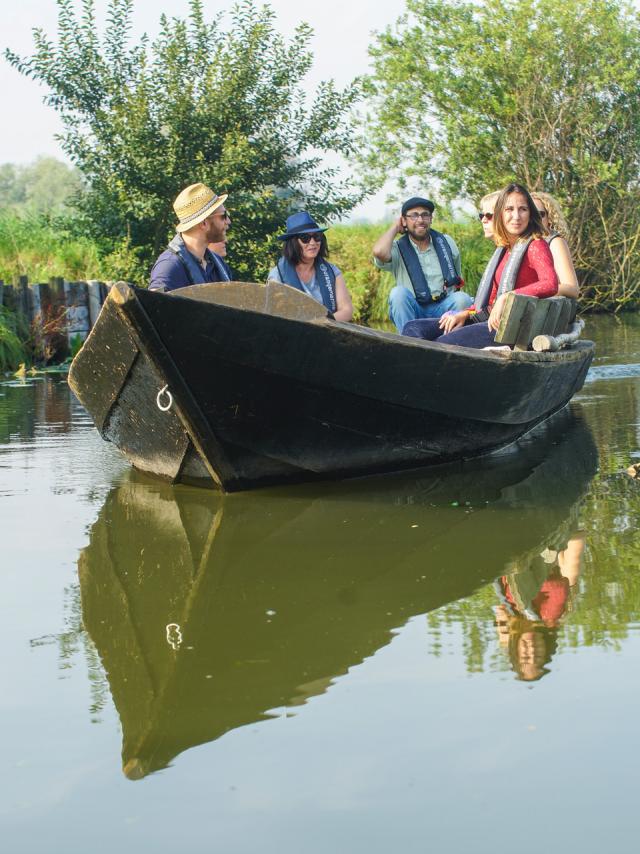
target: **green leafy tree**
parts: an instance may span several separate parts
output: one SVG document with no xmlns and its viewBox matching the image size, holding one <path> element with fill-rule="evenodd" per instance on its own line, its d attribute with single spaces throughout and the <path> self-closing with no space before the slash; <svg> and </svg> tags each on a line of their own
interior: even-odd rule
<svg viewBox="0 0 640 854">
<path fill-rule="evenodd" d="M 40 156 L 32 164 L 24 165 L 4 164 L 0 166 L 0 209 L 10 209 L 15 212 L 47 215 L 69 213 L 78 203 L 84 189 L 80 172 L 54 157 Z"/>
<path fill-rule="evenodd" d="M 413 175 L 450 198 L 462 195 L 475 199 L 515 178 L 532 188 L 550 191 L 564 204 L 572 232 L 572 246 L 586 291 L 586 304 L 616 309 L 637 304 L 640 298 L 640 21 L 637 11 L 619 0 L 492 0 L 407 0 L 407 14 L 379 36 L 371 50 L 375 70 L 367 83 L 372 106 L 367 121 L 365 170 L 371 183 L 379 184 L 393 174 L 401 183 Z"/>
<path fill-rule="evenodd" d="M 4 209 L 9 207 L 13 207 L 24 203 L 26 197 L 25 188 L 20 171 L 20 167 L 10 163 L 5 163 L 0 166 L 0 208 Z"/>
<path fill-rule="evenodd" d="M 45 213 L 62 213 L 73 209 L 79 202 L 84 191 L 82 179 L 79 171 L 54 157 L 40 156 L 32 163 L 22 168 L 21 175 L 25 190 L 25 206 L 29 211 Z"/>
<path fill-rule="evenodd" d="M 110 250 L 113 271 L 139 281 L 146 280 L 150 262 L 167 241 L 175 219 L 171 203 L 184 186 L 201 180 L 229 197 L 228 206 L 233 219 L 232 265 L 246 276 L 264 275 L 269 263 L 269 238 L 282 229 L 284 219 L 293 208 L 307 206 L 322 221 L 347 212 L 360 198 L 360 193 L 339 177 L 339 168 L 323 166 L 320 151 L 347 156 L 353 153 L 350 111 L 360 92 L 357 83 L 339 92 L 331 82 L 322 83 L 308 100 L 301 84 L 313 61 L 309 46 L 312 30 L 300 23 L 289 44 L 274 30 L 274 12 L 247 0 L 233 7 L 229 30 L 205 21 L 202 0 L 192 0 L 187 20 L 161 18 L 159 35 L 152 43 L 146 36 L 131 47 L 130 35 L 133 0 L 110 0 L 107 25 L 102 39 L 96 29 L 95 0 L 82 0 L 82 13 L 78 17 L 70 0 L 57 0 L 59 8 L 57 44 L 35 29 L 35 53 L 25 59 L 8 50 L 5 57 L 22 72 L 46 84 L 51 93 L 46 101 L 59 112 L 63 123 L 62 147 L 79 168 L 89 185 L 82 204 L 90 230 Z"/>
</svg>

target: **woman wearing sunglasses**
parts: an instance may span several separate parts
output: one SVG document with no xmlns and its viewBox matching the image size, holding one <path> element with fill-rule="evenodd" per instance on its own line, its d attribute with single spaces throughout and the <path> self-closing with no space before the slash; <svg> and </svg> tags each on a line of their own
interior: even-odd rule
<svg viewBox="0 0 640 854">
<path fill-rule="evenodd" d="M 493 217 L 495 205 L 501 191 L 496 191 L 486 195 L 481 199 L 479 207 L 478 217 L 482 226 L 485 237 L 492 240 L 494 236 L 493 225 Z"/>
<path fill-rule="evenodd" d="M 353 304 L 343 276 L 339 268 L 327 261 L 328 247 L 324 232 L 328 229 L 319 227 L 307 211 L 302 211 L 289 216 L 286 221 L 286 233 L 277 237 L 284 242 L 283 253 L 276 266 L 269 272 L 269 279 L 283 283 L 299 289 L 324 305 L 333 315 L 336 320 L 351 321 L 353 317 Z"/>
<path fill-rule="evenodd" d="M 555 268 L 559 282 L 558 295 L 575 299 L 579 298 L 579 287 L 576 273 L 567 241 L 568 233 L 568 227 L 557 201 L 548 192 L 532 192 L 532 197 L 537 207 L 543 223 L 549 234 L 546 238 L 552 253 Z"/>
<path fill-rule="evenodd" d="M 514 289 L 523 294 L 543 298 L 557 294 L 558 280 L 550 249 L 545 239 L 546 231 L 537 208 L 527 189 L 522 184 L 510 183 L 500 194 L 496 201 L 492 219 L 496 249 L 485 270 L 471 309 L 444 316 L 438 321 L 418 320 L 407 323 L 402 334 L 443 343 L 480 348 L 493 345 L 507 293 Z"/>
</svg>

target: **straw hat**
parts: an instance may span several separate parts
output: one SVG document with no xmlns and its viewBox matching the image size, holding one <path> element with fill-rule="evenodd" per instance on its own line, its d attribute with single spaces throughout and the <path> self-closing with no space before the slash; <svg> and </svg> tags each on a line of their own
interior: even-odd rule
<svg viewBox="0 0 640 854">
<path fill-rule="evenodd" d="M 182 232 L 189 230 L 212 214 L 228 198 L 227 194 L 217 196 L 212 190 L 202 183 L 196 183 L 185 188 L 174 201 L 173 207 L 179 221 L 176 230 Z"/>
</svg>

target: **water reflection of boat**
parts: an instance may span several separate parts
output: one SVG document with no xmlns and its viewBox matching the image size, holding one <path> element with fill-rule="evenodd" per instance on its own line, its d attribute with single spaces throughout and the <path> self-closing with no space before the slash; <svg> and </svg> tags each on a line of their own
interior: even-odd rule
<svg viewBox="0 0 640 854">
<path fill-rule="evenodd" d="M 553 445 L 549 434 L 501 460 L 440 470 L 418 480 L 408 477 L 321 487 L 308 487 L 229 497 L 206 491 L 132 481 L 110 492 L 79 563 L 84 624 L 99 651 L 122 724 L 124 772 L 137 778 L 165 766 L 181 751 L 216 738 L 236 727 L 267 718 L 271 710 L 303 704 L 308 697 L 324 692 L 331 681 L 391 641 L 393 630 L 409 618 L 470 594 L 479 585 L 496 577 L 517 556 L 538 545 L 542 549 L 584 493 L 597 465 L 595 446 L 583 421 L 569 413 L 546 428 L 561 439 Z"/>
</svg>

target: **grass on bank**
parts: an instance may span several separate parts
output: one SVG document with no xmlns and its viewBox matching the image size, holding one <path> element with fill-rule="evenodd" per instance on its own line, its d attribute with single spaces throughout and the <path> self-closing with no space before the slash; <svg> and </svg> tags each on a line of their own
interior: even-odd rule
<svg viewBox="0 0 640 854">
<path fill-rule="evenodd" d="M 18 330 L 18 317 L 0 305 L 0 371 L 5 372 L 17 369 L 21 363 L 27 362 L 27 347 L 24 334 Z"/>
<path fill-rule="evenodd" d="M 66 218 L 18 214 L 12 211 L 0 211 L 0 279 L 10 284 L 20 276 L 27 276 L 31 282 L 45 282 L 54 277 L 62 277 L 72 281 L 81 281 L 98 277 L 102 267 L 98 248 L 95 242 L 78 233 L 78 223 Z"/>
<path fill-rule="evenodd" d="M 81 235 L 78 223 L 70 220 L 21 216 L 9 211 L 0 212 L 0 279 L 10 283 L 25 274 L 31 282 L 45 281 L 57 276 L 73 281 L 96 279 L 106 281 L 127 277 L 122 259 L 117 250 L 110 255 L 102 255 L 96 243 Z M 378 224 L 339 225 L 331 227 L 327 235 L 331 252 L 331 260 L 341 268 L 353 298 L 357 321 L 373 326 L 387 321 L 387 297 L 392 285 L 392 277 L 373 266 L 371 248 L 388 224 Z M 438 228 L 453 237 L 461 251 L 463 274 L 468 292 L 474 294 L 492 247 L 484 238 L 476 221 L 437 222 Z M 230 231 L 229 258 L 233 265 L 233 230 Z M 263 282 L 267 273 L 266 269 L 255 278 Z"/>
<path fill-rule="evenodd" d="M 54 277 L 62 277 L 71 281 L 94 279 L 105 281 L 127 278 L 125 261 L 130 265 L 134 263 L 133 256 L 123 259 L 117 250 L 108 255 L 101 254 L 98 244 L 82 235 L 79 221 L 16 214 L 10 211 L 0 211 L 0 280 L 11 284 L 20 276 L 27 276 L 30 282 L 45 282 Z M 356 322 L 379 327 L 387 322 L 387 296 L 393 284 L 391 275 L 380 271 L 373 266 L 371 249 L 375 241 L 389 225 L 384 224 L 333 225 L 327 233 L 331 260 L 341 268 L 354 301 Z M 437 222 L 438 228 L 453 237 L 461 251 L 463 275 L 468 293 L 474 294 L 482 272 L 492 250 L 490 242 L 485 240 L 476 221 Z M 33 338 L 32 331 L 19 329 L 17 319 L 5 310 L 0 313 L 0 371 L 15 370 L 21 362 L 32 363 L 29 354 L 29 337 Z M 233 265 L 233 229 L 229 243 L 229 260 Z M 266 268 L 256 279 L 264 282 L 267 272 Z"/>
</svg>

